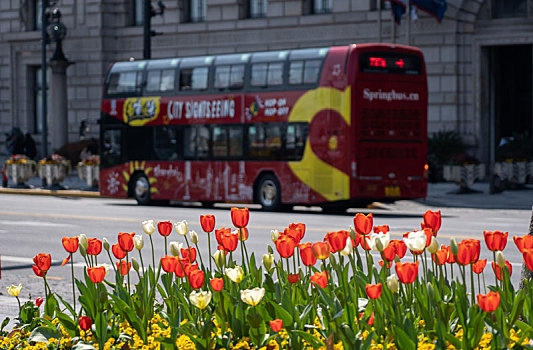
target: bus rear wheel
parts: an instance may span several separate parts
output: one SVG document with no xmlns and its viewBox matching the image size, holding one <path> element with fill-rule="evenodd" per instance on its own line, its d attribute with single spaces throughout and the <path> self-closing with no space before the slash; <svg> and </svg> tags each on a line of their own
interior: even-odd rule
<svg viewBox="0 0 533 350">
<path fill-rule="evenodd" d="M 138 174 L 134 179 L 132 183 L 133 185 L 133 195 L 139 205 L 149 205 L 151 202 L 150 189 L 150 185 L 148 180 L 146 176 L 142 174 Z"/>
<path fill-rule="evenodd" d="M 260 204 L 265 211 L 274 211 L 280 208 L 281 196 L 281 189 L 278 181 L 275 176 L 269 174 L 262 176 L 256 189 L 256 202 Z"/>
</svg>

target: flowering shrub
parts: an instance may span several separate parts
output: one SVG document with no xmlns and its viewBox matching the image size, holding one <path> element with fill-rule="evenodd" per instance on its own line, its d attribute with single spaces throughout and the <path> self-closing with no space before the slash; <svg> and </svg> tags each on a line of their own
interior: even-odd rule
<svg viewBox="0 0 533 350">
<path fill-rule="evenodd" d="M 92 155 L 85 158 L 80 162 L 79 161 L 79 166 L 95 166 L 100 164 L 100 159 L 98 155 Z"/>
<path fill-rule="evenodd" d="M 29 164 L 34 164 L 34 162 L 25 155 L 23 154 L 14 154 L 16 155 L 12 155 L 9 159 L 6 160 L 6 164 L 26 164 L 31 163 Z"/>
<path fill-rule="evenodd" d="M 47 156 L 39 161 L 39 164 L 62 164 L 66 165 L 70 164 L 68 160 L 64 160 L 66 159 L 62 156 L 54 153 L 54 154 Z"/>
<path fill-rule="evenodd" d="M 372 214 L 357 214 L 350 229 L 326 233 L 322 242 L 304 242 L 306 226 L 300 223 L 291 224 L 281 232 L 273 230 L 271 234 L 275 250 L 270 246 L 258 265 L 255 253 L 249 254 L 245 241 L 254 234 L 248 231 L 249 209 L 232 208 L 231 217 L 235 228 L 215 228 L 215 218 L 211 215 L 201 216 L 200 222 L 208 241 L 208 253 L 197 248 L 202 235 L 190 230 L 187 221 L 176 222 L 147 220 L 142 222 L 143 235 L 119 232 L 116 244 L 83 235 L 63 238 L 62 243 L 68 255 L 61 265 L 71 265 L 73 305 L 50 290 L 46 278 L 51 265 L 51 255 L 42 253 L 35 256 L 33 270 L 43 280 L 44 297 L 20 305 L 16 328 L 10 332 L 0 331 L 1 348 L 84 349 L 331 349 L 474 349 L 531 348 L 533 333 L 533 281 L 525 280 L 523 289 L 516 291 L 510 281 L 511 269 L 502 252 L 507 242 L 508 232 L 484 231 L 484 243 L 493 253 L 492 269 L 485 271 L 487 260 L 479 260 L 482 241 L 470 239 L 439 246 L 436 238 L 441 225 L 441 212 L 425 212 L 421 229 L 406 233 L 402 240 L 391 240 L 388 225 L 374 226 Z M 533 272 L 533 236 L 513 237 L 517 248 L 522 252 L 526 266 Z M 165 241 L 165 256 L 156 258 L 153 247 L 155 229 Z M 75 278 L 73 264 L 77 252 L 86 266 L 83 277 Z M 485 285 L 484 273 L 495 273 L 495 285 Z M 8 293 L 17 298 L 23 286 L 8 287 Z M 369 250 L 377 251 L 382 260 L 376 265 Z M 149 239 L 151 251 L 143 255 L 146 235 Z M 211 248 L 211 235 L 217 242 L 216 250 Z M 112 264 L 102 264 L 102 253 Z M 238 250 L 241 258 L 236 260 L 233 253 Z M 183 241 L 166 242 L 175 237 Z"/>
</svg>

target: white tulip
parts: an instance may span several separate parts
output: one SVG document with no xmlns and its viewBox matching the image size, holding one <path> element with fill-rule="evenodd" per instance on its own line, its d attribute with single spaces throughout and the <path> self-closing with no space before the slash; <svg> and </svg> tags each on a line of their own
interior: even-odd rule
<svg viewBox="0 0 533 350">
<path fill-rule="evenodd" d="M 171 255 L 175 256 L 179 256 L 183 247 L 183 244 L 175 241 L 169 243 L 169 251 Z"/>
<path fill-rule="evenodd" d="M 398 277 L 394 274 L 389 276 L 388 276 L 386 280 L 386 285 L 389 290 L 393 293 L 396 293 L 399 289 L 399 282 Z"/>
<path fill-rule="evenodd" d="M 370 248 L 375 251 L 383 252 L 384 249 L 389 245 L 390 241 L 390 235 L 388 232 L 384 234 L 382 233 L 371 233 L 367 240 L 367 242 Z"/>
<path fill-rule="evenodd" d="M 192 291 L 189 296 L 189 299 L 193 305 L 202 310 L 206 308 L 209 304 L 212 298 L 212 293 L 209 291 L 199 291 L 201 292 Z"/>
<path fill-rule="evenodd" d="M 271 239 L 275 244 L 275 242 L 278 238 L 279 234 L 279 231 L 277 230 L 271 230 Z"/>
<path fill-rule="evenodd" d="M 80 234 L 79 237 L 79 244 L 84 247 L 86 251 L 88 247 L 88 240 L 85 234 Z"/>
<path fill-rule="evenodd" d="M 135 248 L 138 250 L 141 250 L 144 246 L 144 240 L 142 235 L 135 235 L 133 238 Z"/>
<path fill-rule="evenodd" d="M 240 292 L 242 301 L 252 306 L 256 306 L 263 298 L 265 294 L 265 289 L 256 287 L 257 288 L 242 290 Z"/>
<path fill-rule="evenodd" d="M 340 251 L 340 254 L 346 256 L 347 256 L 351 255 L 353 250 L 353 246 L 352 241 L 350 237 L 349 236 L 346 240 L 346 244 L 344 249 Z"/>
<path fill-rule="evenodd" d="M 409 249 L 415 252 L 420 252 L 424 250 L 426 246 L 426 239 L 427 239 L 424 231 L 422 230 L 417 230 L 419 231 L 410 232 L 408 233 L 408 237 L 404 238 L 403 239 L 404 242 Z"/>
<path fill-rule="evenodd" d="M 436 238 L 437 237 L 432 236 L 430 245 L 427 248 L 428 252 L 432 254 L 435 254 L 439 248 L 438 242 Z"/>
<path fill-rule="evenodd" d="M 235 283 L 239 284 L 242 280 L 243 278 L 244 272 L 241 266 L 237 266 L 234 268 L 226 268 L 225 273 L 227 277 Z"/>
<path fill-rule="evenodd" d="M 194 230 L 189 232 L 189 237 L 192 243 L 194 244 L 198 243 L 199 237 L 198 239 L 198 235 Z"/>
<path fill-rule="evenodd" d="M 183 221 L 173 223 L 176 231 L 179 235 L 184 236 L 189 232 L 188 225 L 187 221 L 183 220 Z"/>
<path fill-rule="evenodd" d="M 155 230 L 155 224 L 154 220 L 146 220 L 142 222 L 142 227 L 144 232 L 149 235 L 153 234 L 153 233 Z"/>
</svg>

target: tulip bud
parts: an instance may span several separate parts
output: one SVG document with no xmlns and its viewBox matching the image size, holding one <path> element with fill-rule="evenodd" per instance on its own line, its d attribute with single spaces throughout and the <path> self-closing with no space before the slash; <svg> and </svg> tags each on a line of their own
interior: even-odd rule
<svg viewBox="0 0 533 350">
<path fill-rule="evenodd" d="M 274 258 L 273 254 L 267 253 L 268 254 L 264 254 L 263 257 L 262 261 L 265 268 L 269 273 L 271 271 L 274 262 Z"/>
<path fill-rule="evenodd" d="M 176 231 L 179 235 L 184 236 L 188 233 L 189 229 L 188 230 L 188 225 L 187 221 L 183 220 L 184 221 L 174 223 L 174 226 Z"/>
<path fill-rule="evenodd" d="M 385 249 L 382 242 L 380 238 L 377 238 L 375 241 L 375 243 L 377 251 L 381 252 Z"/>
<path fill-rule="evenodd" d="M 193 244 L 197 244 L 198 242 L 198 234 L 194 231 L 190 231 L 189 233 L 189 237 L 191 241 Z"/>
<path fill-rule="evenodd" d="M 436 237 L 432 236 L 431 238 L 431 242 L 429 246 L 427 248 L 428 252 L 432 253 L 430 254 L 435 254 L 437 251 L 439 247 L 438 244 Z"/>
<path fill-rule="evenodd" d="M 86 248 L 80 243 L 79 244 L 79 251 L 82 256 L 83 257 L 85 258 L 87 254 L 86 252 Z"/>
<path fill-rule="evenodd" d="M 394 274 L 389 276 L 388 276 L 386 280 L 386 285 L 389 290 L 393 293 L 394 293 L 398 292 L 399 288 L 399 281 L 396 275 Z"/>
<path fill-rule="evenodd" d="M 88 240 L 85 234 L 80 234 L 79 239 L 79 244 L 85 248 L 85 251 L 88 247 Z"/>
<path fill-rule="evenodd" d="M 105 277 L 107 277 L 109 273 L 109 271 L 113 268 L 112 265 L 105 263 L 101 266 L 104 266 L 105 270 Z"/>
<path fill-rule="evenodd" d="M 352 241 L 350 237 L 349 236 L 346 240 L 346 244 L 344 249 L 340 251 L 340 254 L 346 256 L 347 256 L 351 255 L 353 250 L 353 246 Z"/>
<path fill-rule="evenodd" d="M 103 248 L 107 251 L 109 251 L 110 247 L 110 244 L 107 238 L 104 237 L 103 240 Z"/>
<path fill-rule="evenodd" d="M 427 289 L 430 300 L 434 300 L 435 298 L 435 291 L 432 283 L 428 281 L 427 284 Z"/>
<path fill-rule="evenodd" d="M 223 250 L 217 250 L 214 254 L 213 256 L 216 264 L 219 268 L 222 268 L 225 264 L 225 254 Z"/>
<path fill-rule="evenodd" d="M 155 230 L 155 224 L 154 220 L 146 220 L 142 222 L 142 226 L 143 230 L 146 234 L 151 235 Z"/>
<path fill-rule="evenodd" d="M 504 268 L 505 266 L 505 258 L 502 251 L 497 251 L 496 254 L 496 261 L 497 265 L 501 268 Z"/>
<path fill-rule="evenodd" d="M 455 238 L 452 238 L 450 241 L 450 247 L 452 254 L 453 252 L 454 257 L 458 257 L 457 256 L 459 249 L 457 242 Z"/>
<path fill-rule="evenodd" d="M 273 248 L 269 245 L 267 245 L 267 249 L 268 253 L 273 254 L 274 253 Z"/>
<path fill-rule="evenodd" d="M 279 231 L 277 230 L 271 230 L 271 240 L 274 242 L 278 239 L 279 235 Z"/>
<path fill-rule="evenodd" d="M 182 244 L 175 241 L 169 243 L 169 251 L 171 255 L 175 256 L 179 256 L 181 252 Z"/>
<path fill-rule="evenodd" d="M 143 236 L 139 235 L 135 235 L 133 238 L 135 248 L 138 250 L 141 250 L 144 246 L 144 241 Z"/>
<path fill-rule="evenodd" d="M 132 257 L 131 262 L 133 269 L 137 272 L 139 272 L 139 264 L 137 260 L 136 261 L 135 257 Z"/>
</svg>

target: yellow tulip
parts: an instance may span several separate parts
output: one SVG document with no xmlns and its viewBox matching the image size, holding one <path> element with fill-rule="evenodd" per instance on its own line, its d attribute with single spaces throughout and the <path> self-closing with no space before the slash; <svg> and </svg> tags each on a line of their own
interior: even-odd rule
<svg viewBox="0 0 533 350">
<path fill-rule="evenodd" d="M 19 286 L 10 285 L 12 286 L 6 288 L 8 293 L 9 294 L 16 297 L 19 295 L 22 288 L 22 284 L 17 285 Z"/>
<path fill-rule="evenodd" d="M 265 289 L 256 287 L 256 288 L 251 289 L 241 290 L 241 300 L 246 303 L 252 306 L 256 306 L 263 298 L 265 294 Z"/>
<path fill-rule="evenodd" d="M 209 291 L 202 291 L 200 292 L 192 291 L 189 296 L 189 299 L 192 304 L 201 310 L 205 309 L 209 304 L 211 300 L 213 294 Z"/>
<path fill-rule="evenodd" d="M 228 278 L 235 283 L 239 284 L 242 281 L 244 273 L 242 267 L 238 266 L 234 267 L 236 268 L 226 268 L 225 273 Z"/>
</svg>

